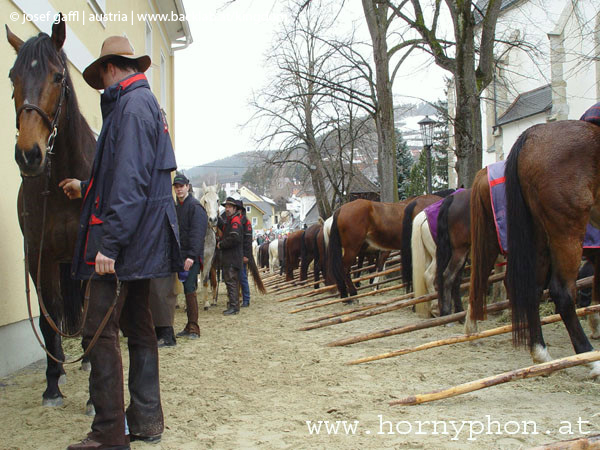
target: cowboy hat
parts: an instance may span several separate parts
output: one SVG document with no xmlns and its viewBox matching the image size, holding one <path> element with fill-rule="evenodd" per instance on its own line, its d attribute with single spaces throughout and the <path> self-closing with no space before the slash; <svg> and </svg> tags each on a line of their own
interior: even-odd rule
<svg viewBox="0 0 600 450">
<path fill-rule="evenodd" d="M 232 197 L 227 197 L 226 201 L 220 205 L 225 206 L 228 204 L 232 204 L 231 205 L 237 208 L 237 201 Z"/>
<path fill-rule="evenodd" d="M 103 62 L 108 59 L 114 56 L 118 56 L 126 58 L 136 62 L 140 72 L 145 72 L 151 64 L 151 60 L 148 55 L 136 56 L 132 47 L 128 39 L 123 36 L 112 36 L 105 39 L 102 45 L 100 56 L 85 69 L 83 73 L 83 77 L 88 84 L 95 89 L 105 89 L 100 74 L 100 69 Z"/>
</svg>

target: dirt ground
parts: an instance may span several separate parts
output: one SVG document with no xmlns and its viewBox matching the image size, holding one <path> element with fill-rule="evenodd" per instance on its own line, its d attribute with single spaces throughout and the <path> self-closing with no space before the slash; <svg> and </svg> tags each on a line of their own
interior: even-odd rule
<svg viewBox="0 0 600 450">
<path fill-rule="evenodd" d="M 161 443 L 153 445 L 133 443 L 132 449 L 341 448 L 479 448 L 516 449 L 600 433 L 600 385 L 589 380 L 587 367 L 577 367 L 546 377 L 513 382 L 438 402 L 409 407 L 388 406 L 390 401 L 531 365 L 528 351 L 512 349 L 510 334 L 486 339 L 482 345 L 458 344 L 356 366 L 345 366 L 346 361 L 415 345 L 461 333 L 462 326 L 440 327 L 332 349 L 323 344 L 341 338 L 416 322 L 413 312 L 404 310 L 307 332 L 296 331 L 306 319 L 349 308 L 341 304 L 292 315 L 288 313 L 296 302 L 278 303 L 281 293 L 262 296 L 253 292 L 251 307 L 232 317 L 223 317 L 224 289 L 221 285 L 220 305 L 200 314 L 201 338 L 195 341 L 180 339 L 176 347 L 160 349 L 162 399 L 166 426 Z M 45 365 L 42 361 L 0 381 L 0 449 L 61 449 L 85 436 L 92 420 L 83 414 L 87 391 L 87 374 L 72 366 L 67 366 L 68 383 L 61 387 L 66 397 L 62 408 L 41 407 Z M 574 353 L 563 325 L 559 323 L 543 327 L 552 357 L 558 358 Z M 484 329 L 506 323 L 506 316 L 497 316 L 481 325 Z M 185 312 L 177 309 L 176 332 L 185 325 Z M 361 305 L 392 297 L 391 293 L 362 299 Z M 67 353 L 77 355 L 78 341 L 67 342 Z M 314 428 L 309 432 L 308 420 L 315 426 L 323 420 L 319 434 Z M 354 434 L 344 432 L 344 425 L 357 425 Z M 325 427 L 339 425 L 337 435 Z M 122 353 L 127 367 L 127 352 Z"/>
</svg>

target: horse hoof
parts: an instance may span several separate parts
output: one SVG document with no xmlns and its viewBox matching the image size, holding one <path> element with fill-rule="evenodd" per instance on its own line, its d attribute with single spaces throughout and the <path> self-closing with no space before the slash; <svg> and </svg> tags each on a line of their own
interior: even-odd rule
<svg viewBox="0 0 600 450">
<path fill-rule="evenodd" d="M 82 362 L 80 369 L 81 370 L 85 372 L 90 372 L 91 370 L 91 363 L 89 362 Z"/>
<path fill-rule="evenodd" d="M 67 383 L 67 379 L 66 374 L 61 374 L 58 380 L 58 385 L 63 385 Z"/>
<path fill-rule="evenodd" d="M 85 413 L 85 415 L 91 417 L 95 416 L 96 412 L 95 411 L 94 405 L 90 403 L 91 404 L 86 404 Z"/>
<path fill-rule="evenodd" d="M 42 406 L 53 407 L 58 407 L 63 405 L 63 397 L 60 396 L 52 399 L 44 398 L 43 398 Z"/>
</svg>

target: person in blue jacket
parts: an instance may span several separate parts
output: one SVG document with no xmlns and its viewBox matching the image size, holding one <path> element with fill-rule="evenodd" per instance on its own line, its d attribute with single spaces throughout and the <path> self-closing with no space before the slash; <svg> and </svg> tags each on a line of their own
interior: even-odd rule
<svg viewBox="0 0 600 450">
<path fill-rule="evenodd" d="M 149 279 L 165 277 L 182 269 L 177 220 L 171 189 L 171 173 L 177 166 L 165 118 L 144 74 L 151 62 L 148 56 L 135 56 L 127 37 L 113 36 L 104 41 L 99 58 L 86 68 L 83 74 L 85 81 L 95 89 L 104 89 L 101 99 L 103 123 L 98 140 L 90 179 L 86 181 L 68 178 L 58 183 L 70 199 L 83 197 L 80 225 L 72 267 L 72 275 L 77 279 L 90 281 L 89 311 L 83 328 L 83 344 L 86 349 L 107 314 L 108 320 L 89 356 L 92 368 L 89 385 L 90 395 L 96 411 L 91 430 L 86 439 L 67 448 L 74 450 L 105 448 L 128 449 L 130 440 L 159 441 L 164 428 L 160 395 L 157 340 L 149 307 Z M 124 410 L 123 371 L 119 345 L 119 327 L 127 338 L 130 364 L 129 381 L 130 405 Z M 125 434 L 125 415 L 130 434 Z"/>
</svg>

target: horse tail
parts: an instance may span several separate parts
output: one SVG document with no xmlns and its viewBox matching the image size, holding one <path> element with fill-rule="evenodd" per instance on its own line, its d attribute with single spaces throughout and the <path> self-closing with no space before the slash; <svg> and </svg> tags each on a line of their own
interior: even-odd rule
<svg viewBox="0 0 600 450">
<path fill-rule="evenodd" d="M 403 281 L 406 285 L 407 292 L 411 292 L 413 288 L 412 283 L 413 268 L 412 267 L 412 257 L 411 240 L 413 225 L 413 213 L 417 203 L 416 201 L 413 201 L 405 208 L 402 223 L 402 246 L 401 253 L 402 275 Z"/>
<path fill-rule="evenodd" d="M 285 271 L 286 273 L 286 268 L 287 260 L 286 262 L 287 256 L 287 237 L 283 239 L 282 250 L 283 250 L 282 254 L 280 258 L 280 275 L 281 277 Z"/>
<path fill-rule="evenodd" d="M 317 233 L 314 240 L 313 244 L 314 264 L 314 282 L 319 282 L 319 274 L 321 270 L 321 266 L 322 262 L 320 261 L 319 244 L 319 238 L 318 240 L 319 233 Z M 315 289 L 317 289 L 317 285 L 315 284 Z M 322 221 L 321 217 L 320 219 L 321 223 Z"/>
<path fill-rule="evenodd" d="M 421 212 L 415 217 L 412 229 L 410 246 L 412 251 L 411 265 L 412 267 L 412 283 L 415 297 L 428 293 L 425 281 L 426 259 L 427 252 L 423 242 L 423 238 L 421 230 L 422 227 L 426 221 L 426 216 L 424 212 Z"/>
<path fill-rule="evenodd" d="M 478 186 L 474 184 L 471 193 L 470 205 L 471 225 L 471 266 L 469 302 L 470 320 L 478 321 L 484 320 L 485 316 L 484 309 L 489 273 L 483 268 L 487 259 L 488 247 L 489 246 L 487 228 L 490 220 L 494 220 L 486 214 L 488 205 L 486 200 L 480 195 Z M 485 182 L 487 185 L 487 178 Z"/>
<path fill-rule="evenodd" d="M 340 210 L 338 209 L 334 214 L 329 237 L 328 256 L 328 264 L 327 273 L 332 276 L 336 283 L 341 296 L 343 298 L 347 297 L 347 291 L 345 283 L 342 256 L 342 245 L 337 222 Z"/>
<path fill-rule="evenodd" d="M 512 307 L 513 345 L 531 344 L 531 335 L 536 325 L 527 319 L 538 317 L 538 294 L 536 282 L 536 247 L 532 216 L 523 196 L 518 174 L 518 158 L 527 138 L 527 132 L 523 132 L 513 146 L 505 166 L 506 188 L 507 222 L 507 236 L 508 256 L 506 275 L 506 284 L 508 296 Z"/>
<path fill-rule="evenodd" d="M 68 334 L 76 333 L 81 328 L 82 314 L 82 310 L 84 295 L 83 285 L 81 281 L 72 279 L 71 274 L 71 269 L 70 264 L 64 264 L 59 264 L 60 269 L 60 285 L 63 303 L 61 321 L 62 325 L 62 331 Z"/>
<path fill-rule="evenodd" d="M 438 292 L 442 291 L 444 285 L 443 276 L 444 272 L 448 265 L 452 256 L 452 247 L 448 220 L 449 210 L 454 200 L 454 196 L 449 196 L 444 199 L 441 206 L 438 214 L 437 227 L 437 236 L 436 259 L 437 266 L 436 269 L 436 284 Z"/>
<path fill-rule="evenodd" d="M 308 251 L 305 238 L 306 234 L 306 231 L 303 231 L 300 240 L 300 254 L 301 258 L 300 273 L 300 281 L 303 281 L 307 279 L 308 265 L 308 259 L 307 255 Z"/>
<path fill-rule="evenodd" d="M 266 294 L 267 291 L 263 283 L 260 275 L 259 270 L 252 254 L 248 259 L 247 267 L 248 267 L 254 281 L 255 286 L 261 294 Z"/>
</svg>

